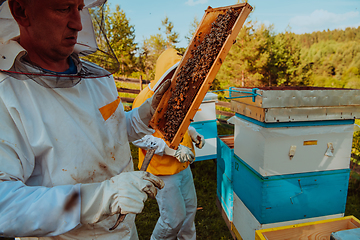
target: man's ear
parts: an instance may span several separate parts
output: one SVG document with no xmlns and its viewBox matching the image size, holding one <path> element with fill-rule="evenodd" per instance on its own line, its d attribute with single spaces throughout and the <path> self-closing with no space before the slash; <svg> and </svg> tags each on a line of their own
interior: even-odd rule
<svg viewBox="0 0 360 240">
<path fill-rule="evenodd" d="M 30 23 L 27 12 L 28 11 L 27 6 L 28 8 L 26 0 L 8 0 L 10 10 L 13 16 L 17 23 L 21 26 L 26 27 L 30 25 Z"/>
</svg>

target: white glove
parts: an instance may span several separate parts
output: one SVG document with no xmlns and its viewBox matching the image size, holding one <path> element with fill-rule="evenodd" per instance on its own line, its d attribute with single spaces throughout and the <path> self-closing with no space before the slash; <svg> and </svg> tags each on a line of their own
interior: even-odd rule
<svg viewBox="0 0 360 240">
<path fill-rule="evenodd" d="M 178 146 L 177 150 L 172 149 L 166 145 L 165 148 L 165 154 L 168 155 L 175 157 L 178 161 L 182 163 L 187 162 L 193 163 L 195 159 L 195 157 L 191 149 L 185 146 L 181 145 Z"/>
<path fill-rule="evenodd" d="M 161 84 L 152 97 L 147 99 L 144 103 L 139 106 L 139 108 L 138 112 L 141 119 L 145 125 L 149 125 L 148 124 L 152 117 L 162 97 L 167 90 L 170 86 L 171 85 L 171 81 L 172 80 L 168 79 L 163 83 Z"/>
<path fill-rule="evenodd" d="M 155 137 L 152 135 L 145 135 L 144 137 L 138 140 L 136 140 L 132 142 L 136 147 L 146 150 L 146 151 L 155 147 L 156 146 L 155 154 L 161 156 L 163 156 L 165 150 L 165 146 L 167 146 L 166 142 L 162 139 L 161 138 Z"/>
<path fill-rule="evenodd" d="M 204 136 L 200 134 L 196 131 L 194 127 L 189 126 L 188 131 L 190 136 L 192 140 L 195 144 L 196 147 L 200 149 L 205 145 L 205 141 Z"/>
<path fill-rule="evenodd" d="M 141 171 L 134 171 L 132 172 L 125 172 L 111 178 L 100 183 L 95 183 L 83 184 L 80 186 L 81 200 L 81 218 L 80 220 L 83 224 L 99 222 L 109 216 L 119 213 L 124 214 L 131 213 L 136 214 L 141 213 L 148 196 L 154 199 L 157 193 L 157 188 L 162 189 L 164 186 L 164 182 L 159 178 L 147 172 Z"/>
</svg>

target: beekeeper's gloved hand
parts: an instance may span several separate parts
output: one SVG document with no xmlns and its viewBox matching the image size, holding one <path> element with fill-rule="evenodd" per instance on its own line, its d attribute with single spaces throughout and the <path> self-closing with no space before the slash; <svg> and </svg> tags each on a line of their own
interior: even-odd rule
<svg viewBox="0 0 360 240">
<path fill-rule="evenodd" d="M 147 172 L 141 171 L 134 171 L 132 172 L 125 172 L 99 183 L 82 184 L 80 188 L 81 194 L 81 218 L 80 220 L 82 224 L 95 223 L 100 221 L 109 216 L 120 213 L 125 214 L 130 213 L 137 214 L 141 212 L 148 197 L 155 198 L 157 192 L 157 188 L 162 189 L 164 186 L 164 182 L 159 178 Z"/>
<path fill-rule="evenodd" d="M 194 127 L 190 126 L 189 125 L 188 131 L 190 136 L 192 140 L 195 144 L 196 147 L 200 149 L 205 145 L 205 141 L 204 136 L 200 134 L 196 131 Z"/>
<path fill-rule="evenodd" d="M 175 157 L 178 161 L 182 163 L 187 162 L 193 163 L 195 159 L 195 156 L 191 149 L 187 147 L 180 144 L 176 150 L 172 149 L 166 145 L 165 148 L 165 154 L 168 155 Z"/>
<path fill-rule="evenodd" d="M 163 95 L 167 90 L 171 84 L 171 80 L 167 79 L 164 83 L 161 84 L 152 97 L 147 99 L 142 105 L 141 104 L 138 111 L 141 119 L 145 125 L 148 125 Z"/>
</svg>

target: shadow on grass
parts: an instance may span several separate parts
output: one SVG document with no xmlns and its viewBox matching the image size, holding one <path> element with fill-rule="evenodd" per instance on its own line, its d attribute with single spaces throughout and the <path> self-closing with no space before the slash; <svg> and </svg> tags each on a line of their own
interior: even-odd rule
<svg viewBox="0 0 360 240">
<path fill-rule="evenodd" d="M 351 171 L 349 183 L 348 193 L 346 205 L 345 216 L 347 216 L 351 215 L 357 218 L 358 219 L 360 219 L 360 174 L 356 172 L 360 171 L 359 170 L 359 167 L 355 166 L 352 162 L 351 164 Z"/>
</svg>

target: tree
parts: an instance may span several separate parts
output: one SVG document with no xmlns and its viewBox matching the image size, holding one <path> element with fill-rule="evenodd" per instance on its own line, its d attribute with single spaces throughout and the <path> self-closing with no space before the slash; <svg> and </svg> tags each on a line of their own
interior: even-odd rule
<svg viewBox="0 0 360 240">
<path fill-rule="evenodd" d="M 155 68 L 156 61 L 162 52 L 168 48 L 172 47 L 176 49 L 175 44 L 179 42 L 178 37 L 179 39 L 179 34 L 173 31 L 174 26 L 172 22 L 166 16 L 162 23 L 162 25 L 164 28 L 165 37 L 161 32 L 161 26 L 159 29 L 160 33 L 155 34 L 144 40 L 142 45 L 141 52 L 139 58 L 139 65 L 141 66 L 142 70 L 146 75 L 148 79 L 153 79 L 155 74 L 154 70 Z"/>
<path fill-rule="evenodd" d="M 248 21 L 242 28 L 234 44 L 230 50 L 217 76 L 218 79 L 221 79 L 222 87 L 226 88 L 230 86 L 252 86 L 252 87 L 264 85 L 270 77 L 268 64 L 270 56 L 269 49 L 273 41 L 273 35 L 271 26 L 268 28 L 262 24 L 257 27 L 255 25 L 252 21 Z"/>
<path fill-rule="evenodd" d="M 188 43 L 189 45 L 190 43 L 190 42 L 193 36 L 196 31 L 197 28 L 200 23 L 200 22 L 197 18 L 196 16 L 195 16 L 192 23 L 190 25 L 189 31 L 187 35 L 186 34 L 185 39 L 187 39 Z"/>
<path fill-rule="evenodd" d="M 142 70 L 146 75 L 148 79 L 153 79 L 155 75 L 155 66 L 157 59 L 160 55 L 166 48 L 166 41 L 161 34 L 155 34 L 157 35 L 152 35 L 148 38 L 143 41 L 142 47 L 142 51 L 139 57 L 139 61 L 141 62 Z"/>
<path fill-rule="evenodd" d="M 242 27 L 235 43 L 230 50 L 218 74 L 217 78 L 221 79 L 222 85 L 226 88 L 230 86 L 238 86 L 242 87 L 247 86 L 252 87 L 263 86 L 296 85 L 308 85 L 311 72 L 311 64 L 303 64 L 301 60 L 301 49 L 294 34 L 289 32 L 282 33 L 275 35 L 273 30 L 273 26 L 266 26 L 263 24 L 258 25 L 250 21 Z"/>
<path fill-rule="evenodd" d="M 111 55 L 114 54 L 118 60 L 120 65 L 119 71 L 115 74 L 124 75 L 130 75 L 136 68 L 135 64 L 136 62 L 135 54 L 137 49 L 137 44 L 134 42 L 135 38 L 135 33 L 134 26 L 130 24 L 129 20 L 126 17 L 126 15 L 119 5 L 116 5 L 115 12 L 111 11 L 109 5 L 105 4 L 102 8 L 95 10 L 90 9 L 94 23 L 98 47 Z M 93 58 L 93 60 L 101 66 L 108 64 L 115 64 L 111 60 L 111 56 L 106 56 L 106 60 Z"/>
<path fill-rule="evenodd" d="M 309 48 L 303 48 L 302 53 L 302 63 L 313 63 L 313 75 L 311 80 L 315 86 L 332 87 L 360 88 L 360 76 L 359 72 L 360 66 L 360 49 L 359 40 L 351 41 L 345 41 L 325 40 L 318 43 L 314 44 Z"/>
<path fill-rule="evenodd" d="M 171 21 L 170 22 L 167 16 L 166 16 L 164 20 L 163 19 L 162 24 L 165 29 L 166 43 L 166 48 L 175 47 L 175 44 L 179 42 L 178 37 L 179 39 L 179 34 L 175 32 L 173 32 L 174 25 L 173 24 Z"/>
<path fill-rule="evenodd" d="M 304 66 L 301 60 L 301 49 L 295 37 L 295 33 L 287 32 L 281 33 L 275 36 L 275 37 L 271 52 L 272 52 L 271 57 L 270 69 L 271 74 L 275 79 L 268 85 L 288 85 L 303 86 L 309 84 L 309 74 L 311 74 L 311 65 L 305 64 Z"/>
</svg>

